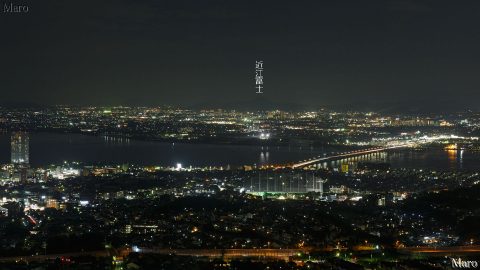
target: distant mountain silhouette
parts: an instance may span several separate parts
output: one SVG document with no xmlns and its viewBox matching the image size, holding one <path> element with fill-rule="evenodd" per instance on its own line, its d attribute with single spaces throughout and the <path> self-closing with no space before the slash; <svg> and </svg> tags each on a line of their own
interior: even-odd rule
<svg viewBox="0 0 480 270">
<path fill-rule="evenodd" d="M 241 100 L 233 102 L 229 102 L 219 103 L 218 102 L 212 103 L 208 102 L 200 103 L 195 104 L 189 107 L 193 109 L 207 109 L 205 108 L 214 109 L 233 109 L 238 110 L 257 111 L 278 110 L 301 111 L 306 110 L 306 107 L 303 105 L 295 103 L 278 103 L 271 100 L 260 95 L 256 98 L 245 100 Z"/>
<path fill-rule="evenodd" d="M 210 102 L 196 103 L 189 106 L 175 105 L 173 106 L 184 107 L 194 109 L 223 109 L 245 111 L 266 111 L 275 110 L 298 111 L 314 111 L 322 109 L 329 109 L 339 111 L 362 111 L 367 112 L 369 111 L 388 114 L 425 114 L 434 113 L 438 114 L 467 111 L 479 111 L 480 108 L 472 100 L 472 104 L 458 103 L 450 100 L 438 101 L 434 103 L 428 100 L 416 100 L 408 101 L 386 102 L 378 101 L 347 103 L 349 104 L 328 104 L 308 105 L 292 102 L 288 102 L 278 103 L 262 95 L 258 95 L 258 97 L 243 100 L 222 102 L 217 100 Z M 46 108 L 53 106 L 31 102 L 0 101 L 0 107 L 7 108 Z M 117 104 L 124 105 L 128 106 L 128 104 Z M 172 105 L 170 104 L 161 104 L 164 105 Z M 161 106 L 159 103 L 157 106 Z"/>
<path fill-rule="evenodd" d="M 38 108 L 51 107 L 48 105 L 44 105 L 32 102 L 11 101 L 10 101 L 0 101 L 0 107 L 9 108 Z"/>
<path fill-rule="evenodd" d="M 464 111 L 476 108 L 475 106 L 465 106 L 465 104 L 459 104 L 454 102 L 446 101 L 437 102 L 433 103 L 427 100 L 400 101 L 396 102 L 360 102 L 344 104 L 319 104 L 318 106 L 304 105 L 297 103 L 278 103 L 262 96 L 258 96 L 260 97 L 248 100 L 242 100 L 235 102 L 229 102 L 221 103 L 215 102 L 199 103 L 188 107 L 195 109 L 229 109 L 253 111 L 281 110 L 298 111 L 319 110 L 323 108 L 340 111 L 370 111 L 382 113 L 393 114 L 397 113 L 402 114 L 415 114 L 444 113 Z"/>
<path fill-rule="evenodd" d="M 433 103 L 427 100 L 414 100 L 410 101 L 384 102 L 354 103 L 329 107 L 336 110 L 347 111 L 371 111 L 381 113 L 389 113 L 412 114 L 421 114 L 436 113 L 438 114 L 465 111 L 476 108 L 475 107 L 448 101 L 442 101 Z"/>
</svg>

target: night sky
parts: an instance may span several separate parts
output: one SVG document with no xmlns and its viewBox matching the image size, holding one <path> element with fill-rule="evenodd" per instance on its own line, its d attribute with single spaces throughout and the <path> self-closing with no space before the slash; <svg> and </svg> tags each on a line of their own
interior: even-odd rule
<svg viewBox="0 0 480 270">
<path fill-rule="evenodd" d="M 480 109 L 480 1 L 396 0 L 364 1 L 320 1 L 200 1 L 140 1 L 136 0 L 88 1 L 4 1 L 0 4 L 21 4 L 30 7 L 27 14 L 0 13 L 0 57 L 1 102 L 49 104 L 96 105 L 175 105 L 199 107 L 240 107 L 258 103 L 274 104 L 283 107 L 317 108 L 322 106 L 333 107 L 419 108 L 440 111 L 450 107 Z M 255 60 L 264 60 L 264 95 L 255 94 Z"/>
</svg>

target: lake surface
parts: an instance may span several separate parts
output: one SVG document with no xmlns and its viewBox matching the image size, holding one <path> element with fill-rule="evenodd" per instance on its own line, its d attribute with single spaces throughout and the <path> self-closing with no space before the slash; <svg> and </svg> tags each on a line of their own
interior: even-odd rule
<svg viewBox="0 0 480 270">
<path fill-rule="evenodd" d="M 171 143 L 120 139 L 110 137 L 73 134 L 39 133 L 31 133 L 30 138 L 30 163 L 34 166 L 42 166 L 52 164 L 58 164 L 64 161 L 79 161 L 89 164 L 100 163 L 119 164 L 126 163 L 144 165 L 175 166 L 178 162 L 185 166 L 235 166 L 259 164 L 279 164 L 302 160 L 334 151 L 334 148 L 289 147 L 268 147 L 245 145 L 226 145 Z M 398 152 L 383 153 L 349 160 L 349 162 L 366 161 L 389 162 L 393 167 L 420 168 L 447 170 L 480 170 L 480 153 L 465 151 L 446 151 L 442 149 L 430 149 L 421 151 L 406 150 Z M 0 133 L 0 163 L 10 163 L 10 133 Z M 334 166 L 346 161 L 337 161 Z"/>
<path fill-rule="evenodd" d="M 35 166 L 61 163 L 65 161 L 78 161 L 88 163 L 107 163 L 114 164 L 129 163 L 143 165 L 150 165 L 173 166 L 180 162 L 183 166 L 221 166 L 230 165 L 234 166 L 260 164 L 283 163 L 300 160 L 324 153 L 328 150 L 323 148 L 277 147 L 268 147 L 245 145 L 225 145 L 203 144 L 170 143 L 149 141 L 131 140 L 100 136 L 94 136 L 75 134 L 30 133 L 30 163 Z M 4 132 L 0 137 L 0 163 L 8 163 L 10 159 L 10 134 Z"/>
<path fill-rule="evenodd" d="M 480 152 L 472 152 L 465 150 L 446 150 L 438 148 L 429 148 L 431 149 L 416 150 L 408 149 L 389 152 L 378 153 L 353 159 L 337 161 L 333 164 L 340 166 L 340 163 L 344 163 L 352 160 L 359 161 L 368 161 L 389 163 L 394 168 L 405 168 L 428 169 L 448 171 L 457 170 L 461 170 L 480 171 Z"/>
</svg>

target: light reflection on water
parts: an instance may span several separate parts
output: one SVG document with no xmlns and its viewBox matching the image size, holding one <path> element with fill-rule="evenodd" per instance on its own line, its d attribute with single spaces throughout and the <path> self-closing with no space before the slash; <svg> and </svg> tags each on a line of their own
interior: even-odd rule
<svg viewBox="0 0 480 270">
<path fill-rule="evenodd" d="M 179 162 L 184 166 L 223 166 L 230 165 L 235 166 L 248 165 L 281 164 L 304 159 L 333 150 L 332 148 L 289 147 L 241 145 L 228 145 L 194 144 L 159 142 L 133 140 L 125 138 L 118 138 L 107 136 L 92 136 L 72 134 L 32 133 L 30 137 L 30 160 L 33 165 L 45 165 L 67 161 L 78 161 L 86 163 L 109 163 L 118 164 L 127 163 L 145 165 L 152 165 L 173 166 Z M 0 134 L 0 163 L 8 163 L 10 157 L 9 134 Z"/>
<path fill-rule="evenodd" d="M 299 161 L 337 151 L 338 149 L 325 147 L 273 146 L 222 145 L 172 143 L 141 141 L 104 136 L 89 136 L 72 134 L 33 133 L 30 139 L 30 160 L 34 166 L 45 165 L 67 161 L 80 161 L 86 163 L 111 163 L 118 164 L 127 163 L 143 165 L 152 165 L 173 166 L 179 162 L 184 166 L 235 166 L 248 165 L 281 164 Z M 424 168 L 440 170 L 455 170 L 459 169 L 474 170 L 480 170 L 480 153 L 464 150 L 427 149 L 418 151 L 414 150 L 407 150 L 385 153 L 375 153 L 319 164 L 319 166 L 339 167 L 343 164 L 355 164 L 362 161 L 369 161 L 390 163 L 394 168 Z M 10 134 L 4 133 L 0 135 L 0 163 L 8 163 L 10 158 Z"/>
<path fill-rule="evenodd" d="M 463 149 L 447 150 L 436 148 L 430 148 L 432 149 L 414 150 L 411 149 L 388 152 L 375 153 L 351 158 L 328 162 L 321 164 L 321 167 L 339 167 L 343 164 L 355 165 L 359 162 L 374 162 L 389 163 L 394 168 L 413 168 L 422 169 L 445 170 L 480 170 L 480 153 L 469 151 Z"/>
</svg>

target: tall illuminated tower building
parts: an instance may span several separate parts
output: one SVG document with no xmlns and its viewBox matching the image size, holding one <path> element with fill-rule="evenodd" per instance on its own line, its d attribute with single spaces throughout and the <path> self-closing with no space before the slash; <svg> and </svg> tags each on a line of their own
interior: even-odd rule
<svg viewBox="0 0 480 270">
<path fill-rule="evenodd" d="M 27 165 L 29 162 L 29 138 L 28 133 L 24 132 L 12 132 L 11 139 L 11 163 L 14 164 Z"/>
</svg>

